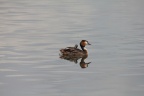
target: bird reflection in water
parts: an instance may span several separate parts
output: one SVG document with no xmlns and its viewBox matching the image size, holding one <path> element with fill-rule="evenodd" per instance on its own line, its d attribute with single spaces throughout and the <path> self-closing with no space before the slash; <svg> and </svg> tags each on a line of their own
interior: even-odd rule
<svg viewBox="0 0 144 96">
<path fill-rule="evenodd" d="M 87 65 L 91 63 L 92 62 L 85 63 L 85 61 L 84 61 L 88 56 L 88 50 L 84 47 L 87 45 L 92 45 L 86 40 L 81 40 L 80 45 L 81 49 L 78 49 L 78 45 L 77 44 L 73 47 L 68 47 L 60 49 L 61 54 L 60 57 L 62 59 L 64 59 L 77 63 L 78 59 L 82 58 L 81 59 L 81 60 L 80 64 L 81 68 L 85 68 L 89 66 Z"/>
<path fill-rule="evenodd" d="M 77 64 L 79 59 L 81 59 L 81 61 L 79 63 L 81 68 L 87 68 L 88 66 L 91 62 L 85 62 L 85 61 L 88 56 L 88 55 L 83 56 L 81 57 L 75 56 L 61 55 L 60 56 L 61 59 L 69 60 L 67 61 L 73 62 Z"/>
</svg>

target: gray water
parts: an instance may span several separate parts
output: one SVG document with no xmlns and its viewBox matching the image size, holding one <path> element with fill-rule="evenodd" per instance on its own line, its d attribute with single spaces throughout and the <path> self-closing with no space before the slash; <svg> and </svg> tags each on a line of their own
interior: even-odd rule
<svg viewBox="0 0 144 96">
<path fill-rule="evenodd" d="M 144 96 L 144 10 L 144 0 L 0 0 L 0 96 Z M 88 40 L 92 45 L 87 47 L 89 54 L 85 61 L 90 63 L 87 68 L 81 68 L 79 64 L 80 58 L 77 64 L 68 60 L 60 59 L 59 56 L 59 49 L 77 44 L 84 39 Z"/>
</svg>

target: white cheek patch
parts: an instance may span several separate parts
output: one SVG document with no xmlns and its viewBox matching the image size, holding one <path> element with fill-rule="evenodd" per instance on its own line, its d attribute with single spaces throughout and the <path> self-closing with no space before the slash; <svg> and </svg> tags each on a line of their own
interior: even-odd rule
<svg viewBox="0 0 144 96">
<path fill-rule="evenodd" d="M 85 45 L 88 45 L 87 41 L 86 43 L 85 41 Z"/>
</svg>

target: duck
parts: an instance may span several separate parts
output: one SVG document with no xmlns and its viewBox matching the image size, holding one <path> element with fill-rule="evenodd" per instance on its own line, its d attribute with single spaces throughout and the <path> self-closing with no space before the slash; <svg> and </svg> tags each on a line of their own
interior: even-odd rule
<svg viewBox="0 0 144 96">
<path fill-rule="evenodd" d="M 82 57 L 86 55 L 88 55 L 88 50 L 84 47 L 87 45 L 92 45 L 86 40 L 81 40 L 80 45 L 81 49 L 78 49 L 78 45 L 77 44 L 73 47 L 68 47 L 61 49 L 60 48 L 61 55 L 65 55 L 75 57 L 79 56 L 77 57 Z"/>
</svg>

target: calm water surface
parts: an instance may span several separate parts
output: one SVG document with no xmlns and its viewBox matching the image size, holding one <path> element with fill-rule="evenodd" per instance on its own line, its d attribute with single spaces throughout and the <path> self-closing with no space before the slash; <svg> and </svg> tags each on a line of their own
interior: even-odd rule
<svg viewBox="0 0 144 96">
<path fill-rule="evenodd" d="M 144 0 L 1 0 L 0 3 L 0 96 L 144 96 L 144 10 Z M 87 68 L 82 69 L 79 64 L 80 58 L 77 64 L 59 58 L 59 49 L 68 46 L 73 46 L 78 43 L 83 39 L 88 40 L 92 45 L 86 47 L 89 51 L 89 56 L 85 60 L 85 62 L 91 62 Z"/>
</svg>

